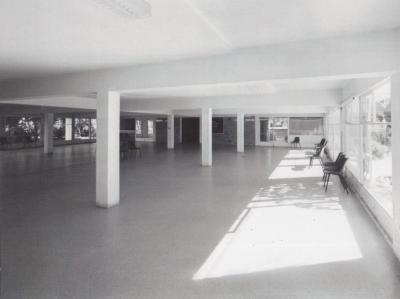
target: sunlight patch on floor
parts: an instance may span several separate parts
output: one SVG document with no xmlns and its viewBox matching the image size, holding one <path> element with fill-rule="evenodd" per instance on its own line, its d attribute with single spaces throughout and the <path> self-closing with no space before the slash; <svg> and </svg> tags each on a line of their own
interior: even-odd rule
<svg viewBox="0 0 400 299">
<path fill-rule="evenodd" d="M 274 170 L 269 177 L 269 179 L 279 179 L 294 178 L 317 177 L 322 177 L 322 170 L 318 159 L 314 159 L 311 167 L 309 167 L 310 158 L 308 157 L 310 154 L 308 150 L 290 150 L 284 158 Z"/>
<path fill-rule="evenodd" d="M 330 263 L 358 259 L 362 258 L 362 254 L 340 202 L 338 196 L 324 193 L 319 179 L 295 180 L 289 175 L 290 180 L 269 181 L 270 185 L 260 189 L 243 211 L 201 267 L 193 276 L 193 280 L 197 280 L 260 272 L 286 268 Z M 321 172 L 321 167 L 313 167 Z M 289 168 L 288 173 L 296 171 Z"/>
</svg>

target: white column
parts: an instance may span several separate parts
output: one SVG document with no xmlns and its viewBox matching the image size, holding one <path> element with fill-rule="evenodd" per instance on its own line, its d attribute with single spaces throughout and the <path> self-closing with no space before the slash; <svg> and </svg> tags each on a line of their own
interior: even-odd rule
<svg viewBox="0 0 400 299">
<path fill-rule="evenodd" d="M 106 91 L 97 93 L 97 129 L 96 152 L 96 205 L 100 207 L 108 208 L 118 204 L 120 199 L 120 154 L 119 150 L 120 146 L 119 140 L 120 128 L 120 93 L 112 91 Z"/>
<path fill-rule="evenodd" d="M 202 150 L 202 165 L 205 166 L 211 166 L 212 164 L 212 109 L 210 108 L 202 108 L 201 115 L 201 128 Z"/>
<path fill-rule="evenodd" d="M 244 113 L 237 113 L 237 152 L 244 152 Z"/>
<path fill-rule="evenodd" d="M 169 114 L 167 120 L 167 148 L 169 149 L 173 149 L 174 147 L 174 131 L 175 133 L 174 126 L 174 116 L 173 114 Z"/>
<path fill-rule="evenodd" d="M 260 118 L 259 116 L 255 116 L 255 146 L 260 145 Z"/>
<path fill-rule="evenodd" d="M 65 120 L 65 140 L 67 141 L 71 141 L 72 139 L 73 133 L 72 127 L 73 129 L 73 119 L 70 117 L 66 117 Z"/>
<path fill-rule="evenodd" d="M 44 128 L 43 137 L 44 153 L 47 154 L 52 154 L 53 152 L 53 130 L 54 118 L 54 114 L 52 113 L 45 113 L 44 117 L 44 121 L 43 130 Z"/>
<path fill-rule="evenodd" d="M 6 135 L 5 133 L 5 129 L 6 121 L 5 116 L 0 115 L 0 137 L 4 137 Z"/>
<path fill-rule="evenodd" d="M 394 250 L 398 258 L 400 259 L 400 162 L 399 164 L 400 158 L 400 72 L 391 77 L 391 110 L 392 132 L 392 178 L 392 185 L 393 215 L 394 219 L 393 238 L 393 244 Z"/>
</svg>

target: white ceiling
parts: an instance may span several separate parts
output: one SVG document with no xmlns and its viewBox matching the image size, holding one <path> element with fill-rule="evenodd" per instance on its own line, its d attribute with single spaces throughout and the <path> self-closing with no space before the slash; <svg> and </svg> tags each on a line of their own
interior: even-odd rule
<svg viewBox="0 0 400 299">
<path fill-rule="evenodd" d="M 267 81 L 256 81 L 235 83 L 215 84 L 203 85 L 183 86 L 137 90 L 125 93 L 121 96 L 125 99 L 147 99 L 190 98 L 204 97 L 225 96 L 256 95 L 276 94 L 281 92 L 292 91 L 321 90 L 342 89 L 349 83 L 351 79 L 334 79 L 312 78 L 305 79 L 298 79 Z"/>
<path fill-rule="evenodd" d="M 1 0 L 0 5 L 0 26 L 2 30 L 0 48 L 0 79 L 18 78 L 129 65 L 227 53 L 239 48 L 268 44 L 327 37 L 387 29 L 400 26 L 400 0 L 394 0 L 213 0 L 148 0 L 152 8 L 152 17 L 134 21 L 123 18 L 92 0 Z"/>
</svg>

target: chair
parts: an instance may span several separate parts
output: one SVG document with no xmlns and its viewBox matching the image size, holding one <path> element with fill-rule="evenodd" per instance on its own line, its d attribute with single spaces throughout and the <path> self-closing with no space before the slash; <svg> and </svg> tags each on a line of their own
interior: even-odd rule
<svg viewBox="0 0 400 299">
<path fill-rule="evenodd" d="M 315 158 L 319 159 L 321 165 L 322 165 L 321 158 L 321 154 L 323 151 L 325 147 L 325 146 L 321 147 L 316 148 L 316 152 L 312 155 L 310 157 L 309 167 L 311 167 L 313 165 L 313 161 Z"/>
<path fill-rule="evenodd" d="M 129 146 L 128 142 L 124 141 L 120 141 L 120 151 L 122 158 L 126 158 L 129 152 Z"/>
<path fill-rule="evenodd" d="M 141 159 L 142 155 L 141 147 L 139 147 L 136 145 L 136 141 L 131 139 L 129 142 L 129 150 L 131 151 L 135 151 L 135 158 L 138 152 Z"/>
<path fill-rule="evenodd" d="M 327 192 L 330 178 L 331 175 L 337 175 L 339 178 L 342 185 L 346 191 L 348 193 L 349 193 L 347 184 L 345 181 L 343 174 L 343 170 L 348 158 L 343 155 L 342 155 L 336 165 L 336 167 L 328 168 L 324 169 L 324 175 L 325 179 L 324 182 L 325 192 Z"/>
<path fill-rule="evenodd" d="M 320 142 L 321 143 L 318 143 L 314 145 L 315 149 L 320 148 L 318 147 L 323 147 L 325 145 L 326 139 L 324 138 L 322 138 Z"/>
<path fill-rule="evenodd" d="M 301 149 L 300 139 L 301 138 L 296 136 L 292 142 L 291 140 L 291 147 L 295 147 L 297 146 Z"/>
<path fill-rule="evenodd" d="M 345 154 L 342 152 L 340 152 L 337 157 L 335 161 L 323 162 L 322 165 L 323 169 L 336 169 L 338 165 L 338 163 L 342 157 L 345 157 Z M 321 180 L 325 181 L 326 176 L 325 172 Z"/>
</svg>

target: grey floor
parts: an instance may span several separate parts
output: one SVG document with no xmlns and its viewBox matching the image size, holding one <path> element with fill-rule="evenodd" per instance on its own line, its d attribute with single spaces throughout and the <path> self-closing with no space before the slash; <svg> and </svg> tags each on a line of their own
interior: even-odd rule
<svg viewBox="0 0 400 299">
<path fill-rule="evenodd" d="M 0 153 L 0 193 L 2 204 L 2 298 L 272 298 L 400 298 L 400 266 L 386 241 L 357 200 L 343 192 L 335 180 L 325 195 L 321 186 L 319 166 L 308 169 L 303 152 L 264 148 L 246 148 L 245 154 L 238 154 L 233 147 L 217 147 L 214 151 L 214 167 L 200 167 L 200 150 L 196 147 L 179 147 L 173 151 L 155 147 L 146 148 L 141 159 L 130 158 L 121 162 L 121 205 L 108 210 L 95 208 L 95 145 L 56 147 L 54 155 L 46 156 L 36 149 Z"/>
</svg>

